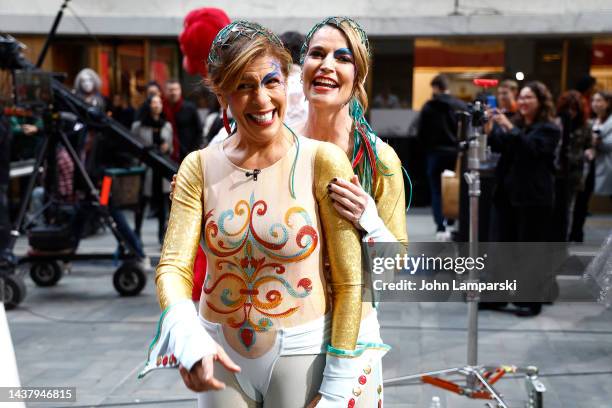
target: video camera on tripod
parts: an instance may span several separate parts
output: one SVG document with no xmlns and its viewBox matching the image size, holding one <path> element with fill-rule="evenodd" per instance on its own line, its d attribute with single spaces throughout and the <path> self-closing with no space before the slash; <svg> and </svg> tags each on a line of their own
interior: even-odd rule
<svg viewBox="0 0 612 408">
<path fill-rule="evenodd" d="M 458 113 L 458 135 L 459 147 L 461 151 L 468 151 L 468 164 L 467 168 L 470 170 L 478 170 L 481 163 L 487 160 L 488 156 L 486 133 L 482 130 L 490 118 L 487 113 L 489 109 L 496 108 L 497 104 L 495 96 L 482 91 L 476 98 L 474 102 L 469 104 L 467 110 Z M 473 83 L 485 89 L 498 85 L 498 79 L 474 79 Z"/>
<path fill-rule="evenodd" d="M 109 204 L 109 195 L 113 193 L 110 187 L 100 192 L 89 175 L 78 152 L 79 146 L 70 136 L 75 128 L 95 129 L 114 142 L 114 149 L 127 153 L 155 169 L 169 181 L 177 171 L 177 165 L 158 151 L 149 149 L 125 127 L 109 117 L 97 107 L 92 106 L 76 95 L 58 80 L 57 75 L 40 69 L 50 42 L 53 38 L 67 0 L 65 0 L 43 49 L 35 65 L 25 59 L 22 52 L 26 47 L 10 35 L 0 33 L 0 69 L 7 71 L 12 75 L 17 105 L 42 114 L 45 124 L 45 136 L 37 154 L 34 166 L 35 171 L 30 177 L 16 218 L 6 248 L 0 248 L 11 262 L 0 262 L 0 298 L 8 310 L 15 307 L 25 298 L 25 287 L 22 276 L 16 273 L 17 264 L 30 263 L 30 276 L 40 286 L 54 286 L 63 274 L 59 263 L 80 260 L 102 259 L 113 260 L 119 259 L 123 262 L 113 275 L 113 286 L 122 295 L 136 295 L 144 288 L 146 280 L 145 270 L 133 239 L 128 239 L 130 235 L 125 222 L 120 222 L 120 213 Z M 111 230 L 119 245 L 119 253 L 91 254 L 75 253 L 75 247 L 64 253 L 45 253 L 15 258 L 13 251 L 21 230 L 40 168 L 46 163 L 46 173 L 48 178 L 56 152 L 55 146 L 64 146 L 74 165 L 74 171 L 79 177 L 85 197 L 80 204 L 86 206 L 84 213 L 97 214 L 105 225 Z M 62 244 L 63 240 L 48 229 L 40 233 L 41 242 Z"/>
</svg>

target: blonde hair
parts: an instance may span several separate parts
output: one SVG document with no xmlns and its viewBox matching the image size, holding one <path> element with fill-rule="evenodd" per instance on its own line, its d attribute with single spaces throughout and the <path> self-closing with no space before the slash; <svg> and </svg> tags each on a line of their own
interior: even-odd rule
<svg viewBox="0 0 612 408">
<path fill-rule="evenodd" d="M 370 60 L 369 52 L 363 43 L 360 35 L 354 27 L 347 21 L 342 21 L 339 26 L 329 24 L 327 25 L 339 30 L 343 33 L 347 40 L 349 47 L 353 54 L 356 71 L 355 81 L 353 89 L 353 96 L 356 97 L 362 106 L 364 111 L 366 111 L 368 107 L 368 97 L 365 88 L 365 83 L 369 72 Z"/>
<path fill-rule="evenodd" d="M 213 61 L 209 61 L 208 68 L 208 75 L 204 82 L 214 93 L 219 94 L 225 92 L 232 92 L 236 89 L 244 73 L 252 61 L 257 58 L 268 55 L 277 59 L 280 64 L 281 71 L 286 79 L 289 73 L 289 68 L 292 60 L 289 54 L 283 47 L 276 44 L 266 37 L 260 35 L 252 38 L 246 37 L 241 37 L 228 44 L 225 45 L 217 50 L 218 57 Z"/>
</svg>

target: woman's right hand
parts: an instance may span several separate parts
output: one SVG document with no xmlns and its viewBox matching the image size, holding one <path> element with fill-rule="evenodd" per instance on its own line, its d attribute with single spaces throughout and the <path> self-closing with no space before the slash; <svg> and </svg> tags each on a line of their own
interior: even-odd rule
<svg viewBox="0 0 612 408">
<path fill-rule="evenodd" d="M 22 129 L 23 133 L 27 136 L 29 136 L 33 135 L 37 133 L 39 129 L 35 125 L 29 124 L 24 124 L 23 126 L 22 124 Z"/>
<path fill-rule="evenodd" d="M 225 388 L 225 383 L 214 377 L 214 367 L 213 363 L 217 361 L 225 368 L 229 371 L 235 373 L 240 372 L 240 367 L 233 362 L 220 345 L 217 344 L 217 353 L 213 355 L 208 355 L 202 358 L 202 360 L 195 364 L 190 371 L 181 365 L 179 369 L 180 374 L 185 384 L 191 391 L 198 392 L 221 390 Z"/>
<path fill-rule="evenodd" d="M 171 201 L 173 199 L 173 195 L 176 184 L 176 182 L 177 174 L 174 174 L 172 180 L 170 184 L 170 190 L 169 197 Z"/>
<path fill-rule="evenodd" d="M 593 161 L 595 157 L 595 152 L 594 148 L 589 148 L 584 151 L 584 155 L 587 161 Z"/>
</svg>

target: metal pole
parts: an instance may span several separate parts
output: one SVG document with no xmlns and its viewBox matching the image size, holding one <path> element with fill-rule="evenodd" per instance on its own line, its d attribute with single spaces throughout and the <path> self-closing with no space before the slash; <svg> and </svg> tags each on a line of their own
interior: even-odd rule
<svg viewBox="0 0 612 408">
<path fill-rule="evenodd" d="M 18 214 L 14 222 L 7 248 L 13 251 L 16 242 L 19 236 L 21 226 L 30 202 L 33 189 L 40 172 L 49 148 L 55 145 L 55 141 L 51 142 L 50 140 L 52 136 L 45 136 L 39 151 L 34 165 L 32 174 L 31 174 L 25 191 L 23 194 L 21 205 L 19 209 Z"/>
<path fill-rule="evenodd" d="M 62 18 L 64 9 L 67 7 L 69 0 L 64 0 L 64 2 L 61 6 L 56 16 L 50 32 L 45 42 L 38 59 L 36 65 L 37 69 L 41 67 L 48 51 L 48 49 L 55 36 L 57 29 Z"/>
<path fill-rule="evenodd" d="M 479 203 L 480 191 L 480 125 L 471 123 L 469 128 L 468 153 L 468 173 L 466 173 L 466 180 L 468 184 L 470 217 L 469 238 L 469 256 L 475 258 L 478 256 Z M 467 362 L 468 366 L 475 367 L 478 363 L 478 309 L 479 293 L 476 291 L 467 291 L 468 313 L 468 339 Z M 469 388 L 474 389 L 478 379 L 473 372 L 469 372 L 467 380 L 467 384 Z M 469 271 L 468 278 L 468 282 L 477 282 L 479 278 L 477 270 L 473 268 Z M 479 103 L 476 103 L 477 114 L 478 116 L 478 110 L 482 108 Z"/>
</svg>

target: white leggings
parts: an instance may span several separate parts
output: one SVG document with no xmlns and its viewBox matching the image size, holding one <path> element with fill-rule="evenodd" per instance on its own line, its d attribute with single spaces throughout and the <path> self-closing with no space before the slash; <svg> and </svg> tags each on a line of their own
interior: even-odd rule
<svg viewBox="0 0 612 408">
<path fill-rule="evenodd" d="M 303 325 L 278 330 L 274 347 L 263 355 L 254 359 L 245 358 L 230 347 L 224 337 L 221 325 L 199 318 L 207 331 L 225 350 L 233 361 L 241 367 L 241 373 L 231 374 L 219 364 L 215 363 L 215 376 L 227 384 L 223 391 L 198 393 L 198 408 L 228 407 L 237 408 L 303 408 L 316 396 L 320 386 L 326 359 L 325 348 L 329 341 L 331 324 L 329 315 Z M 382 400 L 382 366 L 379 360 L 373 367 L 371 375 L 363 394 L 354 407 L 377 408 L 379 400 Z M 358 341 L 380 342 L 379 327 L 375 310 L 362 322 Z"/>
</svg>

